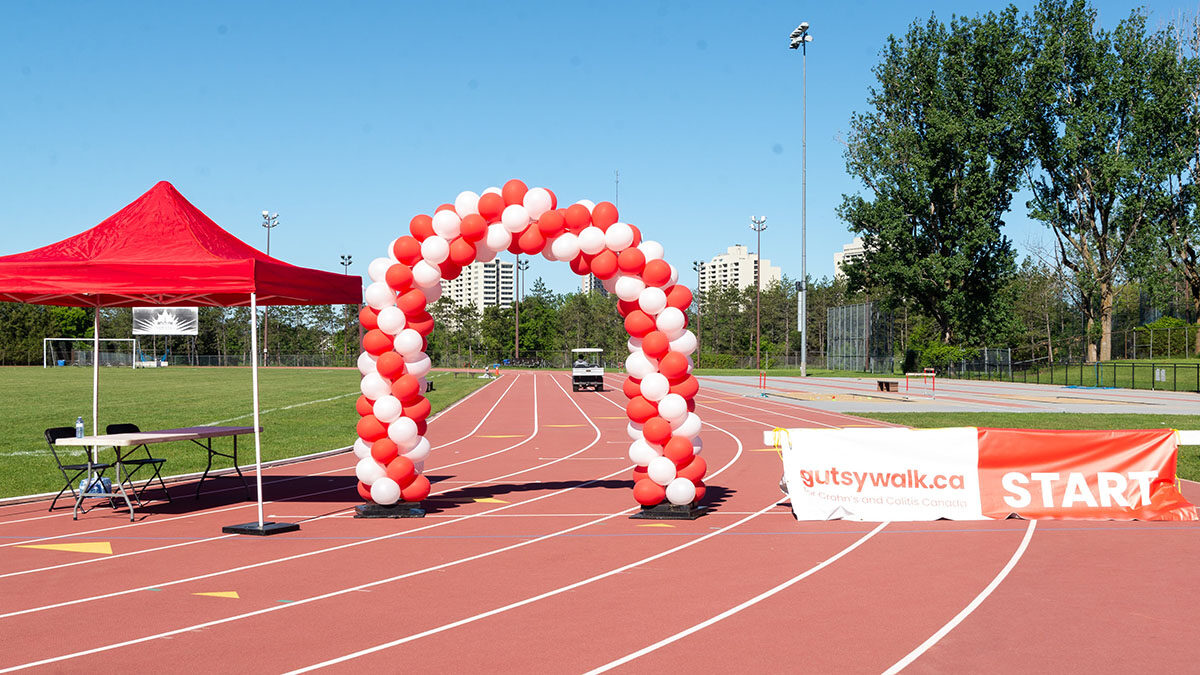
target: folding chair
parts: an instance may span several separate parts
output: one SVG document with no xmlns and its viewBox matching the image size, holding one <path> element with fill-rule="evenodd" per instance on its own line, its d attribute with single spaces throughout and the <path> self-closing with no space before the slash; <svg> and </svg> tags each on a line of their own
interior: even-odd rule
<svg viewBox="0 0 1200 675">
<path fill-rule="evenodd" d="M 122 448 L 116 448 L 119 464 L 123 467 L 132 467 L 119 472 L 123 474 L 123 480 L 129 485 L 140 505 L 142 494 L 150 487 L 152 482 L 157 479 L 168 502 L 172 501 L 171 496 L 161 476 L 161 469 L 166 460 L 152 456 L 146 444 L 140 444 L 122 452 Z M 106 426 L 106 434 L 138 433 L 141 429 L 135 424 L 111 424 Z M 143 466 L 150 466 L 153 473 L 139 492 L 133 486 L 133 477 Z M 131 455 L 139 449 L 145 450 L 146 458 L 132 458 Z"/>
<path fill-rule="evenodd" d="M 75 437 L 75 427 L 56 427 L 45 429 L 44 435 L 54 459 L 63 476 L 65 483 L 63 487 L 53 499 L 49 511 L 53 510 L 58 499 L 65 492 L 70 490 L 73 501 L 77 501 L 76 482 L 91 469 L 98 479 L 103 476 L 104 471 L 113 466 L 112 464 L 100 463 L 64 464 L 55 443 L 60 438 Z M 86 453 L 90 451 L 87 447 L 79 446 Z M 64 448 L 64 457 L 67 452 Z M 74 472 L 72 476 L 68 474 Z"/>
</svg>

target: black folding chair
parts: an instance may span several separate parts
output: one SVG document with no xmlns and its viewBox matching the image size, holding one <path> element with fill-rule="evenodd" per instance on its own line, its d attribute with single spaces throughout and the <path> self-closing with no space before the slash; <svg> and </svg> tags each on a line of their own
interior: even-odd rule
<svg viewBox="0 0 1200 675">
<path fill-rule="evenodd" d="M 172 501 L 171 496 L 161 476 L 161 469 L 166 460 L 152 456 L 146 444 L 140 444 L 131 448 L 125 449 L 117 447 L 118 464 L 126 469 L 118 469 L 124 480 L 131 488 L 140 506 L 142 494 L 151 486 L 153 481 L 157 479 L 168 502 Z M 138 433 L 141 429 L 135 424 L 109 424 L 106 428 L 106 434 Z M 132 480 L 135 474 L 145 466 L 149 466 L 153 472 L 140 491 L 135 490 Z M 134 458 L 130 456 L 140 449 L 145 450 L 146 458 Z"/>
<path fill-rule="evenodd" d="M 102 477 L 104 472 L 114 465 L 103 463 L 64 464 L 55 441 L 61 438 L 75 437 L 75 427 L 56 427 L 45 429 L 44 435 L 54 459 L 63 476 L 65 482 L 63 487 L 53 499 L 49 511 L 53 510 L 58 499 L 65 492 L 70 490 L 74 502 L 78 501 L 75 483 L 90 470 L 94 472 L 95 480 L 99 481 Z M 84 446 L 76 446 L 86 453 L 90 453 L 90 449 Z M 64 446 L 63 457 L 68 452 Z"/>
</svg>

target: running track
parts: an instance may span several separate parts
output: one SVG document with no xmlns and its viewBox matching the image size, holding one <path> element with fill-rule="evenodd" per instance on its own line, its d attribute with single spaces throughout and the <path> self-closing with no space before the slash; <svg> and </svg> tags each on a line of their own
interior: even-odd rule
<svg viewBox="0 0 1200 675">
<path fill-rule="evenodd" d="M 1200 617 L 1190 564 L 1200 557 L 1200 532 L 1189 524 L 1078 522 L 797 523 L 778 493 L 779 460 L 758 441 L 764 428 L 863 424 L 862 419 L 707 388 L 699 395 L 713 512 L 693 522 L 634 521 L 620 379 L 609 377 L 609 392 L 572 394 L 565 373 L 509 373 L 445 412 L 429 426 L 435 450 L 426 467 L 435 482 L 428 518 L 417 520 L 354 520 L 353 459 L 345 455 L 269 469 L 264 475 L 269 518 L 303 523 L 299 533 L 267 538 L 222 536 L 220 526 L 253 520 L 254 510 L 231 480 L 196 503 L 180 485 L 175 503 L 150 505 L 136 524 L 102 507 L 73 522 L 65 510 L 47 515 L 44 502 L 0 508 L 0 671 L 89 672 L 118 668 L 218 672 L 366 671 L 638 672 L 761 668 L 789 672 L 1129 671 L 1162 668 L 1190 670 L 1200 655 L 1189 629 Z M 111 555 L 27 547 L 82 542 L 108 542 Z M 1198 485 L 1186 484 L 1185 494 L 1200 499 Z"/>
</svg>

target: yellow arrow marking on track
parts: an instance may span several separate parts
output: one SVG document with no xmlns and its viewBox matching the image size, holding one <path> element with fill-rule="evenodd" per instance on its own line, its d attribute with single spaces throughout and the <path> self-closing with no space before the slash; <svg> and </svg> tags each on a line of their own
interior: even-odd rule
<svg viewBox="0 0 1200 675">
<path fill-rule="evenodd" d="M 83 553 L 89 553 L 110 555 L 113 553 L 109 542 L 86 542 L 82 543 L 47 544 L 35 545 L 22 545 L 17 547 L 25 548 L 50 550 Z"/>
<path fill-rule="evenodd" d="M 515 438 L 525 436 L 522 434 L 511 434 L 509 435 L 480 435 L 476 437 L 481 438 L 498 439 L 509 438 Z"/>
<path fill-rule="evenodd" d="M 235 599 L 240 599 L 238 593 L 235 591 L 217 591 L 215 592 L 201 592 L 193 593 L 193 595 L 215 597 Z"/>
<path fill-rule="evenodd" d="M 647 524 L 639 524 L 638 527 L 647 527 L 674 528 L 675 526 L 671 524 L 663 523 L 651 523 Z"/>
</svg>

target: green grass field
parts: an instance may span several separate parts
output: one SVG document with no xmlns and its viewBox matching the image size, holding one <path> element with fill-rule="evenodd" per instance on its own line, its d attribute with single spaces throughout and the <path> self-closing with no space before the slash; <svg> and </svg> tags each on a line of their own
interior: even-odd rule
<svg viewBox="0 0 1200 675">
<path fill-rule="evenodd" d="M 855 416 L 919 428 L 935 428 L 964 426 L 1006 428 L 1045 429 L 1094 429 L 1098 430 L 1171 428 L 1178 429 L 1200 429 L 1200 415 L 1094 414 L 1034 413 L 994 413 L 964 412 L 960 413 L 854 413 Z M 1180 446 L 1177 468 L 1179 477 L 1200 481 L 1200 446 Z"/>
<path fill-rule="evenodd" d="M 4 391 L 0 419 L 0 497 L 57 491 L 63 483 L 42 434 L 46 427 L 73 426 L 77 416 L 82 416 L 91 434 L 92 370 L 83 368 L 0 367 L 0 391 Z M 213 424 L 221 426 L 252 426 L 251 379 L 248 368 L 171 368 L 161 369 L 101 368 L 99 422 L 101 428 L 110 423 L 133 422 L 146 430 Z M 344 447 L 354 442 L 360 374 L 354 369 L 270 369 L 260 369 L 260 396 L 263 460 L 267 461 Z M 473 377 L 457 377 L 447 372 L 432 372 L 429 377 L 436 389 L 427 395 L 436 413 L 489 381 Z M 192 443 L 170 443 L 153 446 L 155 454 L 168 459 L 163 475 L 177 475 L 204 470 L 206 454 Z M 253 461 L 253 444 L 249 436 L 239 440 L 239 460 L 243 465 Z M 215 439 L 214 447 L 230 448 L 230 439 Z M 218 459 L 217 469 L 229 466 L 228 460 Z M 100 460 L 111 457 L 111 450 L 102 450 Z M 83 461 L 82 452 L 77 450 L 71 459 Z"/>
</svg>

